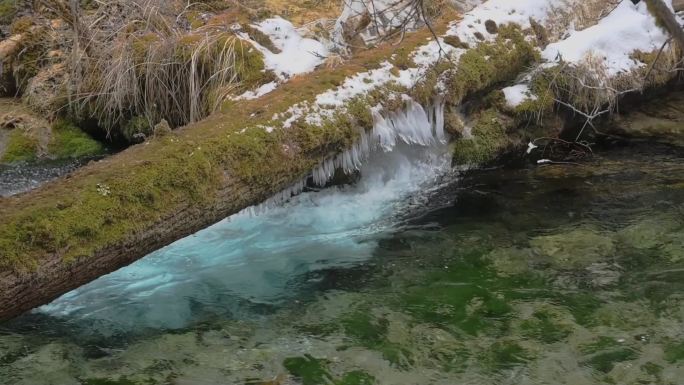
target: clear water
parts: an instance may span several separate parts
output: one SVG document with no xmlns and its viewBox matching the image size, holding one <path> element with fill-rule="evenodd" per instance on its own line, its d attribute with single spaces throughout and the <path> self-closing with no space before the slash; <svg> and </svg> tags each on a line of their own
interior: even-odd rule
<svg viewBox="0 0 684 385">
<path fill-rule="evenodd" d="M 405 148 L 375 156 L 362 171 L 362 180 L 356 185 L 305 194 L 260 216 L 238 215 L 69 294 L 18 319 L 0 326 L 0 384 L 331 384 L 680 384 L 684 374 L 684 156 L 681 148 L 635 145 L 602 152 L 586 164 L 483 170 L 451 175 L 444 148 Z"/>
</svg>

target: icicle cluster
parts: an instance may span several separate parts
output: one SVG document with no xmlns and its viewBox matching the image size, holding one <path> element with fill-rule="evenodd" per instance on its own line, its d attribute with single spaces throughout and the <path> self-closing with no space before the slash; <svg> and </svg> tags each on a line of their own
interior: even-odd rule
<svg viewBox="0 0 684 385">
<path fill-rule="evenodd" d="M 402 142 L 411 145 L 429 146 L 446 142 L 446 137 L 444 129 L 444 103 L 442 99 L 437 99 L 426 109 L 408 96 L 403 96 L 407 106 L 402 110 L 391 112 L 384 116 L 376 109 L 372 110 L 374 122 L 373 129 L 369 132 L 362 131 L 359 135 L 360 139 L 352 147 L 333 157 L 326 159 L 312 171 L 311 177 L 315 185 L 323 187 L 330 181 L 337 169 L 350 173 L 359 169 L 372 152 L 379 149 L 386 152 L 391 151 L 397 144 Z M 246 209 L 252 214 L 257 214 L 268 208 L 282 204 L 293 196 L 302 192 L 306 185 L 307 177 L 270 198 L 260 205 Z"/>
<path fill-rule="evenodd" d="M 373 129 L 367 133 L 363 131 L 360 135 L 360 140 L 351 148 L 332 158 L 327 159 L 314 169 L 312 174 L 314 185 L 323 186 L 332 178 L 336 169 L 342 169 L 346 174 L 359 169 L 365 159 L 375 150 L 391 151 L 399 141 L 413 145 L 429 146 L 438 143 L 443 143 L 447 140 L 444 131 L 444 104 L 442 100 L 438 100 L 426 110 L 418 103 L 409 97 L 405 97 L 406 106 L 404 110 L 392 112 L 385 117 L 375 108 L 372 112 L 374 122 Z"/>
</svg>

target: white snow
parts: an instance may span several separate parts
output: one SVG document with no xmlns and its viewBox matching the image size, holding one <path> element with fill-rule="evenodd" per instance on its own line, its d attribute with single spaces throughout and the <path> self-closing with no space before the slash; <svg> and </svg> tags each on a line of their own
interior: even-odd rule
<svg viewBox="0 0 684 385">
<path fill-rule="evenodd" d="M 320 42 L 316 40 L 302 37 L 294 26 L 288 21 L 279 17 L 267 19 L 254 26 L 260 31 L 269 36 L 276 47 L 282 51 L 279 53 L 274 53 L 259 44 L 254 44 L 264 55 L 264 59 L 266 68 L 273 71 L 282 79 L 286 79 L 296 75 L 313 71 L 316 67 L 322 63 L 329 54 L 328 49 Z"/>
<path fill-rule="evenodd" d="M 487 32 L 485 25 L 486 20 L 493 20 L 499 25 L 503 25 L 511 23 L 515 23 L 519 25 L 524 29 L 530 26 L 530 17 L 543 24 L 556 7 L 568 6 L 568 0 L 489 0 L 464 15 L 463 19 L 450 27 L 447 35 L 457 36 L 464 42 L 471 44 L 475 44 L 480 41 L 474 36 L 476 32 L 481 33 L 486 40 L 491 40 L 496 36 Z"/>
<path fill-rule="evenodd" d="M 537 96 L 532 94 L 527 84 L 520 84 L 504 88 L 503 90 L 506 100 L 506 104 L 510 107 L 517 107 L 526 100 L 536 100 Z"/>
<path fill-rule="evenodd" d="M 635 5 L 630 1 L 622 1 L 617 8 L 596 25 L 580 31 L 572 31 L 567 39 L 549 45 L 543 52 L 542 57 L 550 62 L 557 62 L 561 60 L 572 63 L 579 63 L 590 55 L 604 60 L 608 76 L 613 76 L 625 71 L 629 71 L 643 64 L 634 60 L 630 56 L 634 51 L 639 50 L 649 52 L 659 49 L 668 37 L 656 24 L 656 20 L 648 11 L 645 2 Z"/>
<path fill-rule="evenodd" d="M 271 92 L 277 88 L 278 84 L 277 82 L 269 82 L 252 91 L 248 91 L 244 93 L 235 99 L 244 99 L 249 100 L 256 99 L 262 96 Z"/>
</svg>

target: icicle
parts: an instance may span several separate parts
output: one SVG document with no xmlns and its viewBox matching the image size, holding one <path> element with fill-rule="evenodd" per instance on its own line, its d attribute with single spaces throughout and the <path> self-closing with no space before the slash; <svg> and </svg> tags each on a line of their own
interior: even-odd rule
<svg viewBox="0 0 684 385">
<path fill-rule="evenodd" d="M 435 118 L 434 131 L 435 137 L 442 143 L 446 143 L 446 135 L 444 129 L 444 110 L 445 102 L 440 98 L 435 99 L 434 110 Z"/>
<path fill-rule="evenodd" d="M 334 175 L 336 169 L 340 169 L 346 173 L 351 173 L 359 169 L 372 151 L 379 149 L 386 152 L 394 148 L 399 140 L 410 145 L 428 146 L 447 142 L 444 130 L 444 101 L 440 98 L 436 98 L 432 104 L 426 109 L 410 97 L 402 95 L 406 105 L 403 110 L 391 112 L 385 116 L 381 115 L 380 108 L 372 108 L 373 127 L 370 132 L 361 131 L 357 142 L 349 148 L 336 156 L 326 159 L 311 171 L 311 175 L 314 184 L 321 187 L 325 186 Z M 284 203 L 304 190 L 306 183 L 304 179 L 273 196 L 260 205 L 244 210 L 252 215 L 257 215 L 267 209 Z"/>
</svg>

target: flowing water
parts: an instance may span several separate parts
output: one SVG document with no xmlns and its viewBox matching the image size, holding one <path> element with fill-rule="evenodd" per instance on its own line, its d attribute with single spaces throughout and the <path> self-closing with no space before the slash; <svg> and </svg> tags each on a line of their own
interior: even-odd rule
<svg viewBox="0 0 684 385">
<path fill-rule="evenodd" d="M 104 277 L 18 319 L 0 325 L 0 384 L 324 384 L 347 385 L 374 384 L 681 384 L 684 373 L 684 151 L 679 147 L 632 145 L 605 150 L 583 165 L 550 165 L 451 173 L 445 146 L 412 147 L 400 145 L 391 152 L 374 154 L 362 169 L 357 184 L 306 193 L 254 217 L 244 212 L 158 251 L 128 267 Z"/>
<path fill-rule="evenodd" d="M 4 164 L 0 164 L 0 197 L 9 196 L 32 190 L 49 181 L 68 174 L 91 161 L 98 158 L 81 158 L 79 159 L 74 159 L 47 161 L 32 163 L 22 163 L 10 165 Z"/>
</svg>

